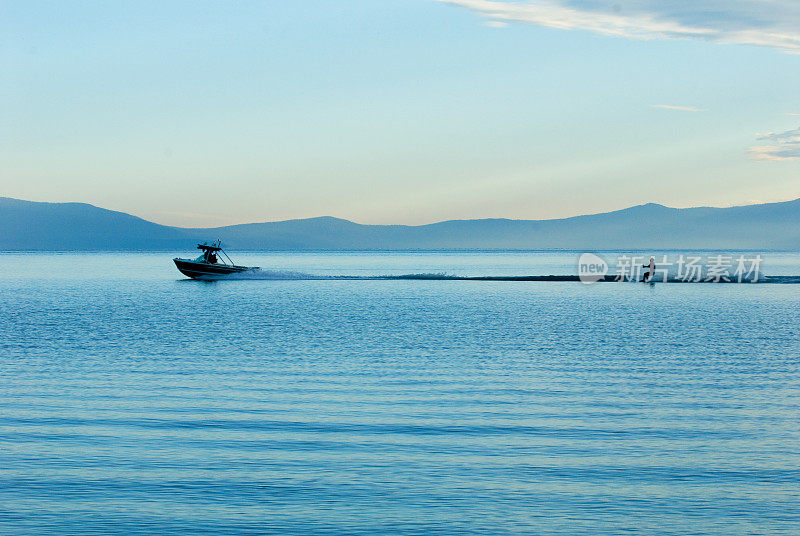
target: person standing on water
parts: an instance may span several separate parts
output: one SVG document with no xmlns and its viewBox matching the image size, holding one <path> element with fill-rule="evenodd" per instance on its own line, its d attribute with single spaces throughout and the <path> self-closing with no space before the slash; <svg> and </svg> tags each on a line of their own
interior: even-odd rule
<svg viewBox="0 0 800 536">
<path fill-rule="evenodd" d="M 641 266 L 644 268 L 650 269 L 644 273 L 641 282 L 651 282 L 655 272 L 655 262 L 654 257 L 651 257 L 649 263 L 649 264 Z"/>
</svg>

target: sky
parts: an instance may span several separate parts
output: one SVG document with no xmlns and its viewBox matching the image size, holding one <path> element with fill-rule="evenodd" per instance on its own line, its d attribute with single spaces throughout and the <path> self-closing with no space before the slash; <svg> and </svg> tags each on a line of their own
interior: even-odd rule
<svg viewBox="0 0 800 536">
<path fill-rule="evenodd" d="M 800 198 L 800 3 L 795 0 L 494 0 L 200 1 L 0 1 L 0 196 L 40 201 L 79 201 L 126 212 L 163 224 L 196 227 L 333 215 L 362 223 L 419 224 L 452 219 L 490 218 L 543 219 L 609 211 L 650 202 L 674 206 L 726 206 Z"/>
</svg>

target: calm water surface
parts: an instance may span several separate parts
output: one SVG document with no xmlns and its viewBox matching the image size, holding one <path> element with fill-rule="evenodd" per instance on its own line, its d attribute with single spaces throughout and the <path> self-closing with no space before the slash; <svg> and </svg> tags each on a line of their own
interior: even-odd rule
<svg viewBox="0 0 800 536">
<path fill-rule="evenodd" d="M 197 282 L 183 280 L 169 261 L 175 254 L 14 254 L 1 257 L 0 314 L 0 535 L 96 534 L 605 535 L 629 534 L 796 535 L 800 532 L 800 331 L 800 285 L 666 285 L 440 281 L 292 280 Z M 234 259 L 278 271 L 324 274 L 452 273 L 470 275 L 574 273 L 575 253 L 248 254 Z M 767 255 L 766 274 L 800 274 L 797 255 Z"/>
</svg>

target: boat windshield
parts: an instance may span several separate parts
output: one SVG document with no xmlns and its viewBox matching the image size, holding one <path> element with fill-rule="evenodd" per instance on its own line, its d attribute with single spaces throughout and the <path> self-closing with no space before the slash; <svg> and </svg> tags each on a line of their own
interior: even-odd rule
<svg viewBox="0 0 800 536">
<path fill-rule="evenodd" d="M 199 256 L 195 259 L 195 262 L 203 262 L 211 264 L 217 264 L 219 261 L 217 256 L 215 252 L 207 250 L 205 251 Z"/>
</svg>

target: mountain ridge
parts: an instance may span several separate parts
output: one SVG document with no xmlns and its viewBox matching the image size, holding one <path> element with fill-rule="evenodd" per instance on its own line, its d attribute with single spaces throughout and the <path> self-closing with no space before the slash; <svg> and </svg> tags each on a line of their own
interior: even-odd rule
<svg viewBox="0 0 800 536">
<path fill-rule="evenodd" d="M 607 212 L 554 219 L 531 220 L 496 218 L 449 220 L 418 225 L 364 224 L 330 216 L 202 228 L 187 228 L 161 225 L 130 214 L 80 202 L 52 203 L 0 197 L 0 250 L 58 251 L 63 250 L 162 250 L 185 249 L 195 242 L 221 238 L 230 249 L 249 250 L 513 249 L 574 249 L 589 250 L 614 249 L 797 249 L 800 244 L 800 198 L 789 201 L 729 207 L 706 207 L 674 208 L 655 203 L 647 203 Z"/>
</svg>

